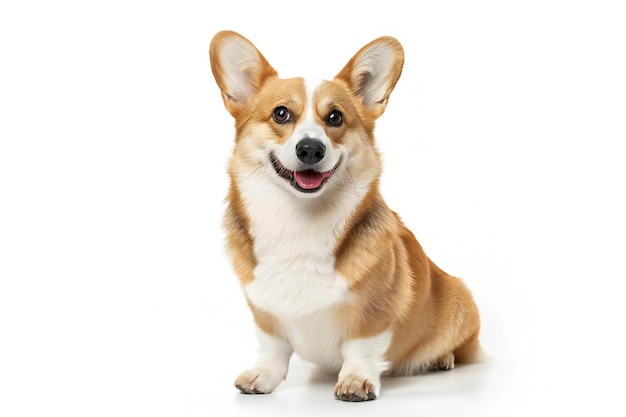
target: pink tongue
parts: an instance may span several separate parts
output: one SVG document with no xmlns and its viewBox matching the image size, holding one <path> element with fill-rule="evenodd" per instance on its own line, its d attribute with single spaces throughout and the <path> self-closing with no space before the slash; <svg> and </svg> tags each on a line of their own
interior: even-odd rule
<svg viewBox="0 0 626 417">
<path fill-rule="evenodd" d="M 328 176 L 324 173 L 319 172 L 312 170 L 306 170 L 304 171 L 295 171 L 295 179 L 297 183 L 301 188 L 306 189 L 314 189 L 319 187 L 324 179 Z"/>
</svg>

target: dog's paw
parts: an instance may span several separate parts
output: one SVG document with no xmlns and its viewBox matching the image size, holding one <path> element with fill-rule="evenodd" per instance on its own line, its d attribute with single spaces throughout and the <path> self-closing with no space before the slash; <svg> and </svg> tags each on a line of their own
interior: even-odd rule
<svg viewBox="0 0 626 417">
<path fill-rule="evenodd" d="M 335 395 L 337 399 L 344 401 L 355 402 L 359 402 L 376 399 L 380 388 L 378 382 L 373 382 L 364 377 L 357 375 L 347 375 L 347 376 L 340 378 L 335 388 Z"/>
<path fill-rule="evenodd" d="M 243 394 L 267 394 L 272 392 L 284 379 L 286 376 L 263 368 L 253 368 L 242 373 L 238 376 L 234 384 Z"/>
<path fill-rule="evenodd" d="M 437 360 L 435 364 L 435 369 L 442 370 L 449 370 L 454 369 L 455 363 L 455 358 L 454 354 L 451 352 L 445 355 L 444 355 Z"/>
</svg>

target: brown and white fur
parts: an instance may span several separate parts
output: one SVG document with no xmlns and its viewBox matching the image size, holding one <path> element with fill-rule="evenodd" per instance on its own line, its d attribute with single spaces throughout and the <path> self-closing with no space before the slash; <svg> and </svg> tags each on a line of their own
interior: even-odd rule
<svg viewBox="0 0 626 417">
<path fill-rule="evenodd" d="M 375 146 L 373 131 L 376 119 L 383 114 L 390 94 L 401 74 L 404 58 L 400 42 L 388 36 L 377 39 L 360 49 L 332 81 L 313 82 L 303 78 L 282 79 L 252 43 L 237 33 L 226 31 L 215 34 L 210 47 L 211 67 L 226 107 L 235 120 L 236 134 L 234 151 L 229 164 L 230 185 L 224 222 L 229 252 L 255 320 L 260 346 L 256 366 L 240 374 L 234 385 L 244 393 L 271 393 L 287 375 L 289 359 L 294 351 L 303 358 L 338 374 L 335 397 L 348 401 L 372 400 L 380 394 L 380 375 L 409 375 L 435 368 L 452 369 L 456 361 L 474 361 L 479 353 L 478 333 L 480 325 L 477 307 L 462 281 L 443 272 L 425 254 L 415 237 L 383 200 L 378 188 L 382 160 Z"/>
</svg>

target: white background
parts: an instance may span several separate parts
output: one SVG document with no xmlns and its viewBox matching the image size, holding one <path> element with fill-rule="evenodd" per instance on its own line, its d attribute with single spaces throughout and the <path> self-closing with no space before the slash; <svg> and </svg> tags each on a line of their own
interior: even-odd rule
<svg viewBox="0 0 626 417">
<path fill-rule="evenodd" d="M 623 415 L 624 365 L 625 196 L 626 84 L 626 6 L 620 1 L 445 1 L 429 2 L 387 1 L 241 2 L 131 1 L 2 2 L 0 18 L 0 416 L 45 415 L 84 416 L 339 415 L 355 409 L 361 415 L 564 415 L 575 412 L 597 415 Z M 333 76 L 361 46 L 381 35 L 395 35 L 406 48 L 405 71 L 376 130 L 386 167 L 381 189 L 390 206 L 401 215 L 434 261 L 452 274 L 463 277 L 477 299 L 483 322 L 482 340 L 489 362 L 425 376 L 384 381 L 381 398 L 368 404 L 346 404 L 332 399 L 333 379 L 317 376 L 311 366 L 295 358 L 287 381 L 271 396 L 243 396 L 232 387 L 235 376 L 253 362 L 256 345 L 251 317 L 223 250 L 220 219 L 228 183 L 225 167 L 232 148 L 233 124 L 211 75 L 207 51 L 211 37 L 220 29 L 234 29 L 253 41 L 281 74 Z"/>
</svg>

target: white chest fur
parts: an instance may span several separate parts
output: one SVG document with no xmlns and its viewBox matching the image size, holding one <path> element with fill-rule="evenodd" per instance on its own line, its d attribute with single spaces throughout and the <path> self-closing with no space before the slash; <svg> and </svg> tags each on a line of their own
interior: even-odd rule
<svg viewBox="0 0 626 417">
<path fill-rule="evenodd" d="M 304 359 L 317 364 L 323 367 L 330 372 L 337 372 L 340 370 L 343 360 L 341 349 L 345 336 L 344 326 L 337 321 L 335 314 L 335 308 L 331 307 L 319 310 L 314 313 L 304 316 L 283 321 L 283 330 L 287 338 L 295 351 Z"/>
<path fill-rule="evenodd" d="M 257 263 L 253 281 L 244 288 L 250 301 L 258 307 L 273 314 L 282 320 L 302 317 L 346 301 L 349 294 L 345 280 L 336 273 L 334 252 L 338 237 L 342 230 L 355 202 L 345 205 L 329 205 L 323 210 L 315 210 L 311 199 L 300 199 L 276 188 L 276 184 L 268 184 L 261 181 L 256 185 L 253 179 L 243 194 L 251 221 L 250 229 L 254 242 L 254 253 Z"/>
</svg>

